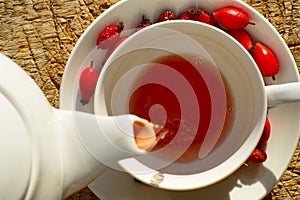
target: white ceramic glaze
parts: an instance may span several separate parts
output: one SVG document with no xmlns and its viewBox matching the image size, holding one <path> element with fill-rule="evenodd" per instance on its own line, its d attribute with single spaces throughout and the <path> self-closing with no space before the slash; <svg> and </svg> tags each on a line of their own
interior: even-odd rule
<svg viewBox="0 0 300 200">
<path fill-rule="evenodd" d="M 91 114 L 74 111 L 61 110 L 51 107 L 41 90 L 29 76 L 18 66 L 12 61 L 4 55 L 0 54 L 0 68 L 1 72 L 0 79 L 1 120 L 0 149 L 1 160 L 0 171 L 1 180 L 0 199 L 60 199 L 64 198 L 87 185 L 98 175 L 115 162 L 133 156 L 146 153 L 145 151 L 138 148 L 135 142 L 133 128 L 133 121 L 145 121 L 133 115 L 127 115 L 112 117 L 96 116 Z"/>
<path fill-rule="evenodd" d="M 210 199 L 255 199 L 261 198 L 271 191 L 287 167 L 290 160 L 298 143 L 299 135 L 299 103 L 288 103 L 290 104 L 279 105 L 268 110 L 268 116 L 271 121 L 272 129 L 272 134 L 266 149 L 268 156 L 268 160 L 262 165 L 251 165 L 248 167 L 241 167 L 236 172 L 226 179 L 209 187 L 197 190 L 185 192 L 173 192 L 160 190 L 141 184 L 134 182 L 131 177 L 126 174 L 110 169 L 96 179 L 89 187 L 102 199 L 122 199 L 126 198 L 133 199 L 145 199 L 145 195 L 152 199 L 198 199 L 204 196 Z M 138 24 L 143 14 L 145 14 L 152 20 L 156 20 L 159 14 L 166 9 L 172 9 L 178 14 L 192 6 L 197 6 L 201 7 L 207 11 L 211 12 L 225 6 L 232 5 L 239 7 L 246 11 L 249 15 L 251 20 L 255 22 L 256 26 L 247 26 L 246 29 L 251 35 L 254 42 L 260 41 L 271 47 L 278 56 L 280 64 L 280 71 L 275 81 L 265 77 L 265 82 L 269 85 L 273 85 L 299 81 L 298 73 L 296 65 L 292 55 L 284 41 L 272 25 L 261 15 L 254 9 L 242 1 L 234 0 L 215 0 L 211 1 L 199 0 L 180 1 L 170 0 L 162 2 L 158 0 L 147 1 L 133 0 L 122 0 L 111 7 L 97 18 L 85 32 L 79 40 L 74 49 L 68 61 L 64 75 L 61 89 L 60 104 L 62 108 L 71 109 L 80 109 L 77 104 L 78 100 L 78 87 L 77 83 L 80 72 L 87 66 L 91 59 L 96 60 L 98 70 L 101 71 L 101 64 L 105 55 L 105 51 L 95 49 L 95 42 L 99 31 L 109 24 L 121 21 L 125 22 L 125 29 L 129 30 Z M 93 106 L 84 108 L 86 112 L 94 112 Z M 110 192 L 113 186 L 115 192 Z M 289 137 L 285 136 L 288 131 Z"/>
<path fill-rule="evenodd" d="M 235 114 L 232 130 L 228 135 L 228 140 L 211 152 L 219 137 L 212 141 L 212 139 L 205 140 L 199 152 L 199 161 L 185 164 L 171 163 L 164 163 L 160 166 L 156 165 L 161 161 L 150 154 L 143 156 L 145 158 L 134 158 L 120 161 L 120 165 L 128 172 L 143 182 L 162 189 L 181 190 L 201 188 L 215 183 L 231 174 L 245 162 L 258 142 L 264 124 L 267 111 L 266 97 L 271 106 L 286 102 L 299 101 L 299 95 L 300 83 L 293 83 L 267 86 L 267 94 L 264 93 L 264 84 L 259 71 L 254 61 L 247 51 L 238 43 L 222 31 L 208 25 L 196 22 L 189 22 L 180 20 L 155 24 L 134 34 L 119 46 L 105 63 L 96 89 L 94 106 L 96 115 L 111 115 L 125 114 L 129 112 L 128 108 L 130 95 L 136 88 L 131 87 L 146 68 L 146 64 L 150 63 L 166 54 L 162 49 L 182 56 L 189 55 L 195 56 L 203 62 L 208 57 L 213 60 L 216 66 L 223 76 L 232 92 L 234 104 L 231 108 Z M 226 105 L 214 109 L 214 104 L 220 104 L 220 98 L 225 95 L 216 88 L 211 88 L 210 93 L 218 96 L 211 96 L 212 104 L 212 110 L 218 110 L 214 118 L 213 114 L 211 118 L 212 123 L 217 119 L 221 118 L 220 113 L 226 113 Z M 163 181 L 157 185 L 153 185 L 153 177 L 160 172 L 164 177 Z M 197 45 L 202 45 L 202 49 L 196 49 Z M 168 85 L 161 81 L 157 84 Z M 201 151 L 207 152 L 201 156 Z M 220 163 L 216 166 L 210 163 Z M 157 77 L 151 81 L 158 81 Z M 213 83 L 206 82 L 208 86 Z M 206 166 L 204 171 L 201 166 Z M 205 145 L 209 141 L 210 146 Z M 120 99 L 117 94 L 122 95 Z"/>
<path fill-rule="evenodd" d="M 256 65 L 249 53 L 243 50 L 242 46 L 222 31 L 218 29 L 202 23 L 178 20 L 155 24 L 134 34 L 125 41 L 115 50 L 102 69 L 96 89 L 94 102 L 95 114 L 100 115 L 118 115 L 128 113 L 129 101 L 130 96 L 136 88 L 131 87 L 146 68 L 146 64 L 151 63 L 162 56 L 176 54 L 183 56 L 192 55 L 203 62 L 205 67 L 216 68 L 214 73 L 221 73 L 231 91 L 234 103 L 230 107 L 234 114 L 232 127 L 224 142 L 214 149 L 219 137 L 214 140 L 205 138 L 203 145 L 199 152 L 199 159 L 193 162 L 181 163 L 170 162 L 162 161 L 154 155 L 163 153 L 163 149 L 157 152 L 144 156 L 120 161 L 120 165 L 128 172 L 143 182 L 162 189 L 179 190 L 188 190 L 200 188 L 213 184 L 227 177 L 240 167 L 247 159 L 259 141 L 264 124 L 267 108 L 264 90 L 264 83 Z M 225 89 L 221 90 L 215 87 L 215 78 L 210 83 L 208 78 L 206 83 L 209 87 L 212 104 L 212 110 L 216 110 L 216 115 L 212 113 L 210 127 L 215 127 L 214 121 L 222 117 L 221 113 L 226 114 L 227 110 Z M 176 88 L 170 88 L 175 94 L 182 106 L 189 92 L 185 91 L 183 98 L 176 94 Z M 164 178 L 158 185 L 153 185 L 153 178 L 157 174 L 161 174 Z M 149 80 L 166 87 L 173 86 L 156 78 Z M 220 107 L 214 107 L 215 104 L 225 104 Z M 198 71 L 201 75 L 205 76 L 205 72 Z M 182 116 L 185 111 L 183 106 L 181 110 Z M 194 101 L 195 107 L 200 102 Z M 216 121 L 223 127 L 223 122 Z M 214 129 L 219 135 L 222 129 L 218 131 Z M 118 98 L 118 94 L 122 95 L 122 98 Z M 214 65 L 208 64 L 214 61 Z M 220 74 L 220 82 L 223 82 Z M 190 98 L 188 103 L 193 102 Z M 190 63 L 194 61 L 189 59 Z M 124 93 L 129 95 L 128 98 Z"/>
</svg>

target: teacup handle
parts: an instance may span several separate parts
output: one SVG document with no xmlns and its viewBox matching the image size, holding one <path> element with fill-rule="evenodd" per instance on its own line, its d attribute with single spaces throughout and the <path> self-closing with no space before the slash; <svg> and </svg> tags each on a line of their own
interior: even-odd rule
<svg viewBox="0 0 300 200">
<path fill-rule="evenodd" d="M 268 107 L 272 107 L 282 103 L 287 103 L 291 102 L 300 101 L 300 82 L 291 82 L 293 83 L 288 83 L 275 85 L 271 85 L 265 86 L 266 96 L 267 94 Z"/>
</svg>

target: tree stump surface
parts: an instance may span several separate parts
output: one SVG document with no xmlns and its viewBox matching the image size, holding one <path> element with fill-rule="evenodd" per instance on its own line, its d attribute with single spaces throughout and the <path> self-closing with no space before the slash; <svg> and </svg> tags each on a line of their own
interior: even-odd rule
<svg viewBox="0 0 300 200">
<path fill-rule="evenodd" d="M 58 99 L 61 80 L 67 60 L 76 42 L 84 31 L 91 23 L 97 17 L 104 11 L 119 0 L 53 0 L 49 1 L 45 0 L 16 0 L 12 1 L 0 0 L 0 52 L 9 57 L 27 72 L 35 81 L 42 90 L 50 103 L 55 107 L 59 107 Z M 300 69 L 300 0 L 270 0 L 266 1 L 258 0 L 242 0 L 253 7 L 267 18 L 279 32 L 288 45 L 296 61 L 298 68 Z M 300 141 L 298 147 L 290 163 L 288 168 L 278 183 L 271 192 L 265 199 L 300 199 Z M 71 200 L 80 199 L 85 200 L 98 199 L 88 188 L 84 188 L 66 199 Z"/>
</svg>

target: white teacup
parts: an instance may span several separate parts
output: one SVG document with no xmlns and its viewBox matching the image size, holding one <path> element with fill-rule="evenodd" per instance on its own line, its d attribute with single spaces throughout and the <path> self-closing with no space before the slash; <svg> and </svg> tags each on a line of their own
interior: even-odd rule
<svg viewBox="0 0 300 200">
<path fill-rule="evenodd" d="M 249 53 L 237 42 L 223 31 L 211 26 L 197 22 L 175 20 L 152 25 L 132 35 L 115 50 L 103 67 L 96 89 L 94 106 L 96 115 L 116 115 L 128 113 L 129 109 L 130 99 L 135 90 L 143 84 L 153 83 L 162 84 L 167 87 L 172 84 L 172 80 L 165 82 L 155 76 L 152 80 L 140 81 L 144 74 L 149 72 L 148 65 L 160 58 L 176 54 L 185 58 L 191 63 L 195 62 L 194 58 L 209 70 L 211 76 L 206 76 L 206 71 L 196 70 L 203 78 L 209 92 L 211 103 L 211 120 L 197 158 L 186 162 L 180 162 L 176 161 L 184 152 L 190 143 L 186 143 L 183 151 L 174 151 L 174 156 L 165 160 L 161 155 L 171 150 L 164 151 L 164 147 L 148 155 L 123 160 L 119 162 L 123 169 L 144 183 L 161 188 L 173 190 L 186 190 L 204 187 L 216 183 L 236 171 L 247 159 L 258 143 L 263 129 L 269 103 L 274 104 L 284 101 L 292 101 L 300 99 L 299 95 L 292 93 L 283 94 L 285 90 L 298 88 L 299 84 L 295 83 L 291 85 L 286 84 L 278 86 L 266 86 L 256 64 Z M 192 111 L 196 119 L 201 121 L 201 106 L 197 108 L 199 98 L 193 98 L 193 94 L 186 99 L 176 91 L 177 84 L 174 87 L 170 86 L 181 105 L 188 103 L 195 104 L 195 111 Z M 161 105 L 155 105 L 164 116 L 166 120 L 167 113 Z M 163 73 L 165 77 L 176 77 L 172 70 Z M 229 119 L 230 122 L 225 131 L 225 136 L 221 135 L 222 130 Z M 186 89 L 189 93 L 189 82 L 183 80 L 182 84 L 187 84 Z M 178 132 L 180 136 L 176 135 L 175 140 L 184 137 L 183 133 Z M 181 110 L 183 115 L 188 112 L 183 106 Z M 165 121 L 161 120 L 163 126 Z M 176 81 L 181 81 L 179 77 Z"/>
</svg>

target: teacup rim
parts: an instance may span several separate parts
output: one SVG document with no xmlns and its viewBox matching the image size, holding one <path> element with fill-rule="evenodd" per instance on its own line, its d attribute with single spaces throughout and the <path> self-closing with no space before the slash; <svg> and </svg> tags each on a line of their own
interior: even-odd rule
<svg viewBox="0 0 300 200">
<path fill-rule="evenodd" d="M 97 113 L 97 100 L 96 100 L 99 95 L 99 91 L 100 83 L 105 73 L 105 71 L 113 61 L 113 57 L 118 54 L 120 49 L 132 40 L 137 34 L 141 34 L 147 31 L 151 31 L 152 28 L 159 27 L 163 27 L 167 25 L 188 24 L 192 24 L 197 26 L 211 29 L 228 38 L 236 45 L 237 45 L 242 52 L 247 55 L 255 69 L 259 77 L 262 90 L 261 93 L 264 98 L 261 105 L 262 110 L 262 114 L 260 117 L 259 124 L 254 128 L 260 133 L 256 133 L 256 136 L 251 142 L 250 148 L 246 149 L 246 154 L 245 152 L 238 154 L 243 156 L 243 160 L 239 156 L 232 157 L 227 160 L 219 166 L 212 170 L 217 171 L 222 168 L 228 172 L 220 176 L 212 176 L 211 177 L 212 173 L 205 173 L 201 172 L 203 176 L 201 178 L 205 177 L 210 180 L 200 184 L 199 183 L 189 184 L 185 183 L 178 186 L 172 187 L 164 185 L 164 186 L 159 185 L 159 187 L 164 189 L 181 191 L 186 190 L 190 190 L 202 188 L 216 183 L 220 181 L 229 176 L 245 163 L 251 153 L 256 146 L 259 140 L 262 132 L 263 126 L 262 120 L 265 119 L 267 112 L 267 102 L 263 83 L 263 78 L 259 74 L 259 70 L 255 62 L 249 53 L 245 50 L 241 44 L 237 42 L 234 38 L 229 35 L 222 30 L 217 29 L 217 28 L 200 22 L 185 20 L 173 20 L 157 23 L 145 28 L 133 34 L 118 47 L 111 55 L 111 56 L 104 65 L 101 72 L 97 85 L 95 93 L 95 97 L 94 105 L 96 115 Z M 130 159 L 124 160 L 119 163 L 123 169 L 136 178 L 144 182 L 143 179 L 143 175 L 133 173 L 127 170 L 125 166 L 130 160 L 135 162 L 134 158 Z M 237 157 L 240 161 L 235 165 L 233 167 L 232 163 L 237 162 Z M 153 171 L 152 176 L 159 172 L 157 171 Z M 146 181 L 145 184 L 152 184 Z M 174 175 L 170 175 L 170 177 L 174 178 Z M 182 176 L 175 175 L 178 177 L 182 178 Z M 147 173 L 144 177 L 149 176 Z M 237 150 L 240 151 L 240 149 Z"/>
</svg>

